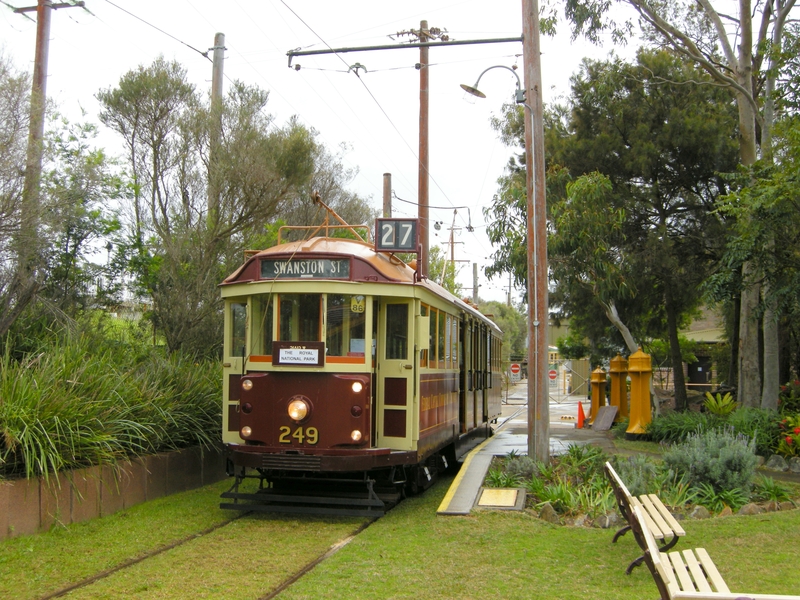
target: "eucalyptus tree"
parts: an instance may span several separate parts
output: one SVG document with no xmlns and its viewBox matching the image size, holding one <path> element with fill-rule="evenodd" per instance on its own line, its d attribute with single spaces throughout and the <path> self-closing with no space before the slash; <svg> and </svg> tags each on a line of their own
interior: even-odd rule
<svg viewBox="0 0 800 600">
<path fill-rule="evenodd" d="M 596 321 L 596 305 L 619 332 L 628 350 L 634 352 L 644 337 L 666 337 L 670 344 L 678 407 L 686 404 L 678 331 L 700 300 L 700 287 L 721 250 L 724 225 L 714 213 L 716 198 L 727 189 L 719 173 L 736 169 L 735 114 L 733 104 L 717 87 L 685 85 L 687 81 L 703 81 L 704 75 L 670 52 L 640 52 L 634 65 L 615 59 L 603 62 L 586 60 L 572 81 L 570 104 L 550 110 L 545 143 L 550 164 L 548 189 L 550 226 L 548 250 L 554 287 L 553 300 L 562 315 L 581 317 L 574 325 Z M 492 236 L 506 228 L 508 220 L 497 221 L 489 228 Z"/>
<path fill-rule="evenodd" d="M 22 196 L 25 172 L 29 111 L 30 76 L 16 70 L 10 60 L 0 54 L 0 337 L 4 337 L 11 326 L 32 299 L 38 286 L 37 282 L 23 277 L 18 260 L 20 244 L 29 244 L 35 248 L 39 244 L 36 239 L 21 239 L 21 218 Z"/>
<path fill-rule="evenodd" d="M 725 265 L 738 265 L 749 257 L 764 276 L 767 298 L 782 317 L 783 329 L 781 348 L 781 381 L 787 381 L 800 371 L 800 328 L 797 323 L 800 312 L 800 257 L 797 250 L 800 240 L 800 206 L 797 183 L 800 172 L 800 28 L 795 24 L 789 28 L 784 45 L 780 50 L 786 59 L 784 75 L 776 87 L 775 101 L 776 115 L 771 144 L 773 156 L 759 161 L 751 168 L 742 173 L 743 185 L 725 198 L 721 206 L 722 212 L 735 218 L 737 235 L 728 246 Z M 718 294 L 724 294 L 736 272 L 725 268 L 715 277 L 710 288 Z"/>
<path fill-rule="evenodd" d="M 573 33 L 596 41 L 602 31 L 611 31 L 616 41 L 623 41 L 635 27 L 631 20 L 618 21 L 614 8 L 625 4 L 634 10 L 647 39 L 653 44 L 667 46 L 696 63 L 719 85 L 728 90 L 738 109 L 739 160 L 746 168 L 754 164 L 761 150 L 767 157 L 771 156 L 770 142 L 773 117 L 772 93 L 780 67 L 772 48 L 782 46 L 783 33 L 797 0 L 741 0 L 737 3 L 724 0 L 678 0 L 671 2 L 644 0 L 564 0 L 565 14 L 573 26 Z M 758 316 L 761 276 L 749 259 L 742 263 L 742 281 L 738 352 L 738 395 L 740 404 L 748 406 L 767 405 L 778 395 L 777 344 L 777 324 L 769 305 L 765 311 L 762 326 L 764 339 L 763 366 L 759 364 L 759 329 Z"/>
<path fill-rule="evenodd" d="M 217 111 L 212 117 L 210 106 L 187 80 L 185 68 L 160 58 L 150 64 L 124 74 L 116 88 L 100 91 L 97 96 L 102 106 L 101 121 L 122 136 L 127 149 L 127 161 L 131 182 L 127 199 L 127 234 L 118 239 L 119 246 L 127 255 L 142 295 L 152 298 L 154 324 L 161 332 L 170 351 L 185 349 L 207 354 L 214 352 L 221 337 L 221 303 L 216 286 L 238 261 L 249 239 L 263 231 L 264 224 L 279 213 L 281 202 L 293 195 L 308 182 L 313 170 L 313 134 L 294 121 L 280 128 L 265 110 L 269 93 L 256 87 L 235 82 L 224 98 L 220 130 Z M 221 140 L 214 144 L 215 158 L 210 161 L 212 131 Z M 212 204 L 207 201 L 209 186 L 219 195 Z"/>
</svg>

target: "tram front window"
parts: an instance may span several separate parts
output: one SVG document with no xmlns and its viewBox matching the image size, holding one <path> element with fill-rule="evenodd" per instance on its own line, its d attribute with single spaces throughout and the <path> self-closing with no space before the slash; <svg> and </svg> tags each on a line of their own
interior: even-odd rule
<svg viewBox="0 0 800 600">
<path fill-rule="evenodd" d="M 327 299 L 326 337 L 327 356 L 365 356 L 366 306 L 366 297 L 362 295 L 352 295 L 328 294 Z"/>
<path fill-rule="evenodd" d="M 279 319 L 280 317 L 279 329 L 281 341 L 320 341 L 321 294 L 284 294 L 279 297 L 280 307 Z"/>
</svg>

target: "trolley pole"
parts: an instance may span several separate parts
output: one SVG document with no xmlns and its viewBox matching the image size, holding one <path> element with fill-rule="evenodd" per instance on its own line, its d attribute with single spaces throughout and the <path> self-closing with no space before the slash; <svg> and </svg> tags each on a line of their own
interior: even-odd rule
<svg viewBox="0 0 800 600">
<path fill-rule="evenodd" d="M 529 318 L 528 342 L 529 354 L 528 409 L 528 455 L 545 463 L 549 462 L 550 447 L 549 432 L 549 402 L 547 376 L 548 364 L 546 331 L 548 322 L 548 296 L 545 177 L 543 126 L 543 109 L 539 33 L 538 0 L 522 0 L 523 16 L 523 51 L 525 96 L 530 114 L 525 120 L 527 207 L 527 263 Z"/>
</svg>

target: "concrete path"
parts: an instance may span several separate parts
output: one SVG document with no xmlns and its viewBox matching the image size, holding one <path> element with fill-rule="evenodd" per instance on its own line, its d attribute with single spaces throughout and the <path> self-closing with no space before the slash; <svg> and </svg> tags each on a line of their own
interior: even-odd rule
<svg viewBox="0 0 800 600">
<path fill-rule="evenodd" d="M 473 509 L 494 456 L 505 456 L 512 452 L 522 455 L 528 454 L 528 439 L 527 380 L 513 386 L 504 401 L 502 414 L 495 429 L 495 434 L 469 453 L 438 510 L 439 515 L 466 515 Z M 586 398 L 556 394 L 551 394 L 549 408 L 550 449 L 553 456 L 565 453 L 569 445 L 590 443 L 610 450 L 613 446 L 606 433 L 576 428 L 579 401 L 583 401 L 584 414 L 588 415 L 590 404 Z"/>
</svg>

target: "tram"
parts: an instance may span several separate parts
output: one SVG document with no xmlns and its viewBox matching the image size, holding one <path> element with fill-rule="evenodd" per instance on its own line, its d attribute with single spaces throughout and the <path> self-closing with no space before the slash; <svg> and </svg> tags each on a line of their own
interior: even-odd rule
<svg viewBox="0 0 800 600">
<path fill-rule="evenodd" d="M 420 275 L 415 260 L 400 260 L 419 251 L 417 219 L 377 219 L 373 241 L 369 241 L 370 227 L 330 223 L 330 216 L 339 217 L 316 196 L 316 201 L 329 213 L 322 226 L 282 228 L 277 246 L 248 254 L 244 263 L 220 285 L 225 313 L 223 372 L 222 433 L 228 473 L 236 479 L 220 507 L 231 509 L 332 514 L 380 515 L 406 494 L 424 490 L 474 444 L 491 434 L 490 425 L 501 412 L 501 330 L 474 306 Z M 247 479 L 259 480 L 245 491 Z"/>
</svg>

